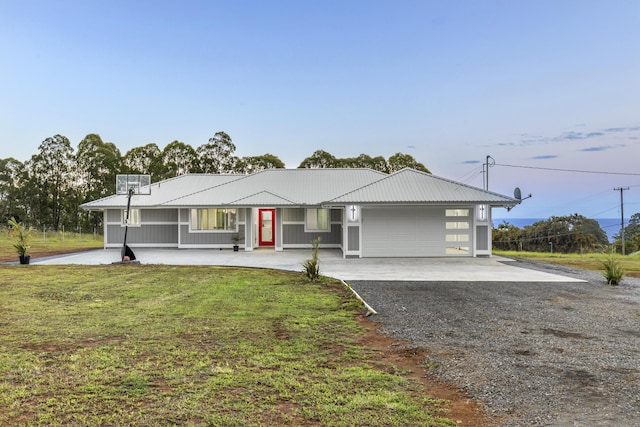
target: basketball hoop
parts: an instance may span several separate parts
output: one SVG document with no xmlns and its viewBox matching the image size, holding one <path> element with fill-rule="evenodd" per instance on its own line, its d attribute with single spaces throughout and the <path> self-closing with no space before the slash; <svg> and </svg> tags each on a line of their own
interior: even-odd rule
<svg viewBox="0 0 640 427">
<path fill-rule="evenodd" d="M 137 195 L 149 195 L 151 192 L 151 177 L 147 174 L 120 174 L 116 176 L 116 194 L 121 195 L 128 195 L 131 190 Z"/>
<path fill-rule="evenodd" d="M 127 206 L 125 224 L 125 231 L 122 250 L 121 251 L 121 263 L 129 263 L 136 260 L 135 254 L 127 244 L 127 236 L 129 221 L 131 199 L 133 195 L 150 195 L 151 191 L 151 180 L 150 175 L 138 174 L 129 174 L 125 175 L 116 175 L 116 194 L 121 195 L 127 195 Z"/>
</svg>

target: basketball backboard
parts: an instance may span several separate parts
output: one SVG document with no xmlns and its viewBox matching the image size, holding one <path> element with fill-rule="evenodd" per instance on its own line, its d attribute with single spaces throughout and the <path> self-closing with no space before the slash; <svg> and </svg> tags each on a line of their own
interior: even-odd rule
<svg viewBox="0 0 640 427">
<path fill-rule="evenodd" d="M 116 194 L 129 194 L 129 190 L 133 190 L 133 194 L 138 194 L 149 195 L 151 191 L 151 180 L 150 175 L 144 174 L 120 174 L 116 176 Z"/>
</svg>

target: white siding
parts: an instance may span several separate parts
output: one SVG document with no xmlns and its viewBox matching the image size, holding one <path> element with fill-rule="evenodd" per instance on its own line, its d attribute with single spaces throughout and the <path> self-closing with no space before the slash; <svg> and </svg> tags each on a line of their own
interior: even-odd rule
<svg viewBox="0 0 640 427">
<path fill-rule="evenodd" d="M 445 256 L 445 224 L 444 207 L 395 207 L 391 208 L 362 208 L 362 257 L 414 257 Z"/>
</svg>

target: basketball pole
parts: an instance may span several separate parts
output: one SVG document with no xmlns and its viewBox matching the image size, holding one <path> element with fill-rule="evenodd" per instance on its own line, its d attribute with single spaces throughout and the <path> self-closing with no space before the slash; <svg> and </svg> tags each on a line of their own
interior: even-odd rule
<svg viewBox="0 0 640 427">
<path fill-rule="evenodd" d="M 123 245 L 121 252 L 121 261 L 124 262 L 125 260 L 125 256 L 129 255 L 129 261 L 135 260 L 135 256 L 130 248 L 127 247 L 127 237 L 129 220 L 130 210 L 130 205 L 132 196 L 134 193 L 134 189 L 129 187 L 128 193 L 127 212 L 125 222 L 125 231 Z"/>
</svg>

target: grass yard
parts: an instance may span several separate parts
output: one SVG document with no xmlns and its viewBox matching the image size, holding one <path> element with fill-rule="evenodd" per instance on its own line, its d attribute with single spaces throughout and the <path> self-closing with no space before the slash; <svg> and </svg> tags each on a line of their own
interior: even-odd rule
<svg viewBox="0 0 640 427">
<path fill-rule="evenodd" d="M 82 234 L 67 232 L 39 232 L 34 230 L 30 232 L 30 254 L 32 258 L 63 253 L 77 252 L 83 250 L 103 248 L 103 237 L 98 234 L 95 238 L 93 234 Z M 13 245 L 14 241 L 9 234 L 8 228 L 0 228 L 0 262 L 10 262 L 19 260 Z"/>
<path fill-rule="evenodd" d="M 357 342 L 364 332 L 356 319 L 357 301 L 336 283 L 309 284 L 297 273 L 243 268 L 152 266 L 0 266 L 0 425 L 91 426 L 95 425 L 326 426 L 453 426 L 455 422 L 443 418 L 442 402 L 428 398 L 421 384 L 400 369 L 378 365 L 376 351 Z"/>
<path fill-rule="evenodd" d="M 514 258 L 520 258 L 552 263 L 582 269 L 596 271 L 604 271 L 602 263 L 609 256 L 605 254 L 586 254 L 582 255 L 576 254 L 559 254 L 527 252 L 511 251 L 500 251 L 494 250 L 494 254 Z M 621 255 L 616 257 L 627 276 L 640 278 L 640 255 L 629 256 L 629 255 L 622 257 Z"/>
</svg>

